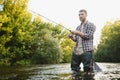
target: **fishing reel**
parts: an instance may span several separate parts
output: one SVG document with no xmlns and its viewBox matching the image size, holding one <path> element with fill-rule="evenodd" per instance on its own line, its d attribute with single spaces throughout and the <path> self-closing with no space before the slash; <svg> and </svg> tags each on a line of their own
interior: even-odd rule
<svg viewBox="0 0 120 80">
<path fill-rule="evenodd" d="M 69 38 L 73 38 L 73 34 L 69 34 L 68 36 Z"/>
</svg>

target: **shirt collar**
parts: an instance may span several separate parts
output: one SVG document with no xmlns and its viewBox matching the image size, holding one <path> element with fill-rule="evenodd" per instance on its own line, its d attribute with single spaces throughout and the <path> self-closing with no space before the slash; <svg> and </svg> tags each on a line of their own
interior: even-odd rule
<svg viewBox="0 0 120 80">
<path fill-rule="evenodd" d="M 81 25 L 85 25 L 88 21 L 87 20 L 83 23 L 81 23 Z"/>
</svg>

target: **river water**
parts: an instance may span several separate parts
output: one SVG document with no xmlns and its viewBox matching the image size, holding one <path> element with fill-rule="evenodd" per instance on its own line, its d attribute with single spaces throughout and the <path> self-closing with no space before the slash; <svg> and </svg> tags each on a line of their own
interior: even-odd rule
<svg viewBox="0 0 120 80">
<path fill-rule="evenodd" d="M 4 67 L 0 67 L 0 80 L 72 80 L 70 65 L 69 63 L 64 63 L 66 64 L 54 64 L 40 65 L 24 66 L 18 66 Z M 93 80 L 120 80 L 120 63 L 97 63 L 102 70 L 101 72 L 96 72 L 95 71 L 94 76 L 91 76 L 95 79 Z M 89 79 L 84 79 L 86 78 L 82 79 L 82 78 L 79 80 L 91 80 Z M 81 70 L 83 70 L 82 68 Z"/>
</svg>

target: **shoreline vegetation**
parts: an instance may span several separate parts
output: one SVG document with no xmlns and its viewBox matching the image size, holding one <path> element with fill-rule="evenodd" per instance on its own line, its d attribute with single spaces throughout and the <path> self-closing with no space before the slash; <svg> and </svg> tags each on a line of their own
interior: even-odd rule
<svg viewBox="0 0 120 80">
<path fill-rule="evenodd" d="M 23 65 L 42 64 L 48 64 L 67 63 L 71 61 L 71 59 L 72 51 L 75 44 L 75 43 L 68 38 L 69 31 L 68 31 L 64 29 L 59 25 L 55 25 L 49 22 L 47 22 L 43 21 L 41 16 L 35 15 L 28 11 L 28 4 L 29 0 L 19 0 L 15 1 L 11 0 L 1 0 L 0 3 L 0 5 L 4 5 L 3 9 L 0 9 L 3 11 L 0 11 L 0 65 Z M 118 20 L 114 22 L 110 22 L 106 23 L 106 24 L 102 30 L 102 35 L 100 43 L 95 51 L 94 56 L 95 61 L 100 62 L 120 62 L 120 57 L 119 59 L 120 53 L 119 55 L 120 45 L 120 41 L 119 43 L 120 37 L 120 20 Z"/>
</svg>

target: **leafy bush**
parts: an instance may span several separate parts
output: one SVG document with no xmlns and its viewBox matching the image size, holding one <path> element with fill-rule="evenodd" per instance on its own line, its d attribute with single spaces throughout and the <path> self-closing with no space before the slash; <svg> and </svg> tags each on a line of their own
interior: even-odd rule
<svg viewBox="0 0 120 80">
<path fill-rule="evenodd" d="M 102 35 L 100 43 L 98 46 L 94 56 L 95 56 L 95 60 L 98 61 L 113 62 L 120 62 L 120 57 L 119 59 L 120 54 L 119 49 L 120 51 L 120 20 L 118 20 L 116 21 L 112 23 L 113 22 L 108 22 L 104 27 L 102 30 Z"/>
</svg>

